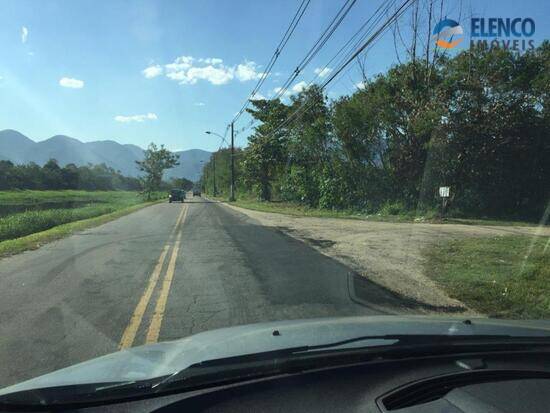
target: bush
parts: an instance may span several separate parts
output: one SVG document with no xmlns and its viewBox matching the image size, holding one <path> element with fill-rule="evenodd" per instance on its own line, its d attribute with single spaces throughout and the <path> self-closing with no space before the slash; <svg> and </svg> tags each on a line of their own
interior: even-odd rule
<svg viewBox="0 0 550 413">
<path fill-rule="evenodd" d="M 28 211 L 8 216 L 4 218 L 0 219 L 0 241 L 17 238 L 51 228 L 55 226 L 70 222 L 94 217 L 112 212 L 117 208 L 113 206 L 97 205 L 99 206 L 91 206 L 73 209 L 54 209 L 39 211 Z"/>
<path fill-rule="evenodd" d="M 382 207 L 379 212 L 383 215 L 398 215 L 405 214 L 408 212 L 406 208 L 403 203 L 399 202 L 386 202 Z"/>
</svg>

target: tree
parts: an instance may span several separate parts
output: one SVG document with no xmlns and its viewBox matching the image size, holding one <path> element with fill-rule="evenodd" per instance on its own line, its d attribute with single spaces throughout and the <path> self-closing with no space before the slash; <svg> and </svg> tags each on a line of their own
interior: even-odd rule
<svg viewBox="0 0 550 413">
<path fill-rule="evenodd" d="M 169 183 L 171 187 L 182 189 L 186 191 L 193 189 L 194 185 L 195 184 L 191 181 L 185 178 L 172 178 Z"/>
<path fill-rule="evenodd" d="M 277 100 L 269 101 L 263 100 L 251 101 L 255 109 L 246 109 L 252 116 L 262 122 L 261 126 L 256 127 L 255 132 L 249 139 L 249 145 L 245 153 L 243 164 L 245 176 L 245 180 L 255 187 L 259 198 L 265 201 L 270 201 L 272 197 L 272 183 L 276 178 L 286 155 L 285 129 L 279 127 L 286 117 L 288 113 L 288 107 Z"/>
<path fill-rule="evenodd" d="M 136 161 L 139 170 L 145 172 L 145 176 L 141 178 L 143 193 L 146 194 L 148 200 L 150 200 L 152 193 L 159 190 L 161 186 L 163 174 L 166 169 L 169 169 L 179 164 L 177 155 L 176 155 L 165 149 L 162 144 L 159 148 L 152 142 L 144 153 L 144 157 L 143 161 Z"/>
<path fill-rule="evenodd" d="M 287 171 L 283 185 L 283 196 L 289 200 L 299 200 L 312 207 L 319 207 L 320 193 L 320 184 L 331 172 L 328 167 L 334 153 L 334 147 L 332 137 L 329 110 L 324 93 L 321 87 L 314 85 L 292 97 L 291 112 L 295 114 L 289 127 L 288 138 L 288 148 L 289 154 Z"/>
<path fill-rule="evenodd" d="M 14 165 L 11 161 L 7 160 L 0 160 L 0 190 L 12 189 L 15 185 L 14 180 Z"/>
<path fill-rule="evenodd" d="M 61 169 L 58 164 L 57 160 L 53 159 L 49 159 L 42 168 L 43 174 L 43 181 L 46 189 L 58 189 L 62 188 L 63 179 L 62 176 Z"/>
</svg>

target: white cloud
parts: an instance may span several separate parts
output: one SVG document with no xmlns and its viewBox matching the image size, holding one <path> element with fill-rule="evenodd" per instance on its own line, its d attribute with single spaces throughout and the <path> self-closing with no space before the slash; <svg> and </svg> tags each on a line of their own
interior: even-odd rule
<svg viewBox="0 0 550 413">
<path fill-rule="evenodd" d="M 222 58 L 196 58 L 192 56 L 180 56 L 171 63 L 164 65 L 165 76 L 172 80 L 177 81 L 181 84 L 196 84 L 199 80 L 203 80 L 215 85 L 222 85 L 236 79 L 242 82 L 258 79 L 263 75 L 258 70 L 258 66 L 255 62 L 246 60 L 242 63 L 235 66 L 224 65 Z"/>
<path fill-rule="evenodd" d="M 314 73 L 318 75 L 320 78 L 324 78 L 325 77 L 332 72 L 333 69 L 331 68 L 326 67 L 324 68 L 318 68 L 314 69 Z"/>
<path fill-rule="evenodd" d="M 366 83 L 362 81 L 359 82 L 354 85 L 359 89 L 365 89 L 366 87 Z"/>
<path fill-rule="evenodd" d="M 276 96 L 277 96 L 281 99 L 284 99 L 289 97 L 293 94 L 290 90 L 286 90 L 283 92 L 282 93 L 283 88 L 281 87 L 275 87 L 271 93 L 269 94 L 272 98 Z"/>
<path fill-rule="evenodd" d="M 194 103 L 194 106 L 201 106 L 199 107 L 205 106 L 205 103 L 201 102 L 198 102 Z"/>
<path fill-rule="evenodd" d="M 84 81 L 78 79 L 72 78 L 64 77 L 59 80 L 59 85 L 63 87 L 79 89 L 84 87 Z"/>
<path fill-rule="evenodd" d="M 27 41 L 29 32 L 27 27 L 23 26 L 21 28 L 21 41 L 22 43 L 26 43 Z"/>
<path fill-rule="evenodd" d="M 210 65 L 203 67 L 191 67 L 187 72 L 184 78 L 181 83 L 195 84 L 199 80 L 205 80 L 209 82 L 214 85 L 221 85 L 227 83 L 233 79 L 234 75 L 232 69 L 221 66 L 223 65 L 217 66 Z"/>
<path fill-rule="evenodd" d="M 142 71 L 143 75 L 148 79 L 156 77 L 162 74 L 163 70 L 161 66 L 159 65 L 153 65 L 146 68 Z"/>
<path fill-rule="evenodd" d="M 255 62 L 251 61 L 245 61 L 244 64 L 239 64 L 236 69 L 235 73 L 237 78 L 242 82 L 252 80 L 256 80 L 262 77 L 265 74 L 257 71 L 257 66 L 258 66 Z"/>
<path fill-rule="evenodd" d="M 123 123 L 136 122 L 143 122 L 147 120 L 157 120 L 158 118 L 156 114 L 154 113 L 146 113 L 148 114 L 136 115 L 128 115 L 130 116 L 119 115 L 115 116 L 114 119 L 115 121 Z"/>
<path fill-rule="evenodd" d="M 304 90 L 308 85 L 305 81 L 301 81 L 292 87 L 292 92 L 297 93 L 298 93 Z"/>
<path fill-rule="evenodd" d="M 176 58 L 174 62 L 169 64 L 165 65 L 166 70 L 169 72 L 175 72 L 179 71 L 186 70 L 192 67 L 192 65 L 195 59 L 191 56 L 181 56 L 177 58 Z"/>
<path fill-rule="evenodd" d="M 308 83 L 304 81 L 300 81 L 291 88 L 289 89 L 291 90 L 285 90 L 281 95 L 282 88 L 280 87 L 275 87 L 269 95 L 272 96 L 276 96 L 280 94 L 279 98 L 284 99 L 289 97 L 292 95 L 299 93 L 308 87 Z"/>
</svg>

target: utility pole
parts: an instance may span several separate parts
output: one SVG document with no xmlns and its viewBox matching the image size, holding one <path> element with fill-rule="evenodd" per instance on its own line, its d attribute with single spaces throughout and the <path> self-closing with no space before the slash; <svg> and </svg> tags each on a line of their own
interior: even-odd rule
<svg viewBox="0 0 550 413">
<path fill-rule="evenodd" d="M 229 201 L 235 201 L 234 186 L 235 183 L 234 178 L 234 124 L 232 121 L 231 126 L 231 174 L 230 193 L 230 197 Z"/>
<path fill-rule="evenodd" d="M 217 196 L 216 179 L 216 165 L 215 154 L 216 154 L 214 151 L 212 159 L 213 171 L 213 196 Z"/>
</svg>

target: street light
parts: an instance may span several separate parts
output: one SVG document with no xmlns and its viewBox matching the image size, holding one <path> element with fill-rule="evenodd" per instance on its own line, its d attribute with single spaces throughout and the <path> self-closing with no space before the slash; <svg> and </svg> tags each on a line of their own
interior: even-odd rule
<svg viewBox="0 0 550 413">
<path fill-rule="evenodd" d="M 234 175 L 234 125 L 233 121 L 230 125 L 231 129 L 231 148 L 230 167 L 231 165 L 230 172 L 230 194 L 229 201 L 235 201 L 234 189 L 235 185 Z M 217 133 L 211 131 L 207 131 L 204 133 L 215 135 L 225 140 L 225 137 Z"/>
<path fill-rule="evenodd" d="M 215 135 L 223 139 L 225 139 L 224 136 L 221 135 L 217 133 L 211 131 L 207 131 L 204 133 L 209 134 Z"/>
</svg>

